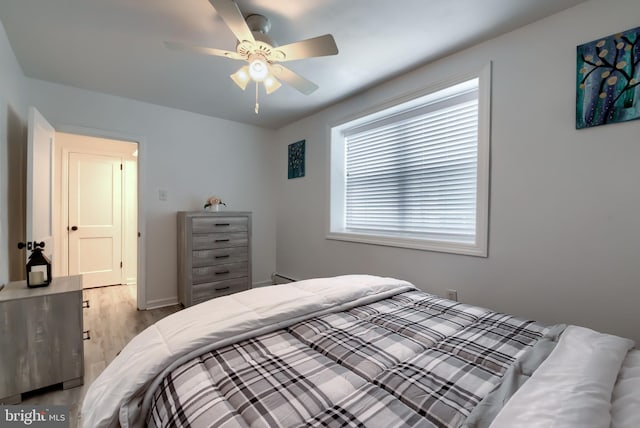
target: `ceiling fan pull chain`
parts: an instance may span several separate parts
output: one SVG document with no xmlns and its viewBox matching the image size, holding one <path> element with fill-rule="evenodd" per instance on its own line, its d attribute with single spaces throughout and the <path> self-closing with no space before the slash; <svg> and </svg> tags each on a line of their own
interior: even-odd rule
<svg viewBox="0 0 640 428">
<path fill-rule="evenodd" d="M 255 112 L 256 116 L 259 112 L 259 106 L 258 99 L 259 93 L 258 82 L 256 82 L 256 97 Z"/>
</svg>

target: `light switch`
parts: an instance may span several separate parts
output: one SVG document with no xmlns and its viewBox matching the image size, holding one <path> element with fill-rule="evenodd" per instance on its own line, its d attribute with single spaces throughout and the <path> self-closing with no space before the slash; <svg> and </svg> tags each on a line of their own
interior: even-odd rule
<svg viewBox="0 0 640 428">
<path fill-rule="evenodd" d="M 165 189 L 159 189 L 158 192 L 158 196 L 160 201 L 167 201 L 168 199 L 168 191 Z"/>
</svg>

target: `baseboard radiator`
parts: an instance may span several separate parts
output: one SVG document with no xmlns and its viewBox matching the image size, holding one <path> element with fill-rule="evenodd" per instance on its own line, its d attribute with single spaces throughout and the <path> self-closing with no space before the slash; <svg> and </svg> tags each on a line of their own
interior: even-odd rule
<svg viewBox="0 0 640 428">
<path fill-rule="evenodd" d="M 287 276 L 276 273 L 273 273 L 271 276 L 272 284 L 276 285 L 279 284 L 283 284 L 297 281 L 297 279 Z"/>
</svg>

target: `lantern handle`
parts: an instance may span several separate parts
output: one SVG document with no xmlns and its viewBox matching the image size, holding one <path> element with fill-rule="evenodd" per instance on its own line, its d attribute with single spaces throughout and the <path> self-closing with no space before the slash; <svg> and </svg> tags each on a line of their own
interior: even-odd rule
<svg viewBox="0 0 640 428">
<path fill-rule="evenodd" d="M 34 250 L 38 248 L 45 248 L 45 242 L 43 241 L 39 242 L 35 241 L 31 242 L 29 242 L 25 244 L 24 242 L 18 242 L 17 247 L 21 250 L 25 248 L 27 248 L 27 250 Z"/>
</svg>

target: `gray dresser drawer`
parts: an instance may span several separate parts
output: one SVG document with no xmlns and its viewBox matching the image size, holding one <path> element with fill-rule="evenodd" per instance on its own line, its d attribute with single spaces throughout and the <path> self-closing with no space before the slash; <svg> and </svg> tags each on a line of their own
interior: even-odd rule
<svg viewBox="0 0 640 428">
<path fill-rule="evenodd" d="M 192 230 L 193 234 L 206 233 L 239 232 L 244 232 L 248 231 L 248 219 L 245 217 L 201 217 L 193 219 Z"/>
<path fill-rule="evenodd" d="M 193 284 L 198 284 L 207 282 L 211 282 L 234 278 L 241 277 L 246 277 L 248 274 L 248 264 L 244 261 L 239 263 L 222 264 L 220 265 L 207 267 L 193 268 L 192 277 Z"/>
<path fill-rule="evenodd" d="M 194 285 L 192 291 L 193 305 L 213 298 L 231 294 L 249 289 L 249 288 L 246 276 L 245 278 L 232 279 L 223 281 Z"/>
<path fill-rule="evenodd" d="M 193 235 L 193 250 L 200 250 L 233 247 L 246 247 L 248 244 L 248 236 L 246 232 L 240 232 L 236 233 L 217 233 Z"/>
<path fill-rule="evenodd" d="M 226 248 L 207 250 L 201 250 L 193 251 L 192 256 L 192 266 L 197 267 L 212 266 L 222 264 L 244 262 L 248 261 L 249 256 L 247 247 L 231 247 Z"/>
</svg>

